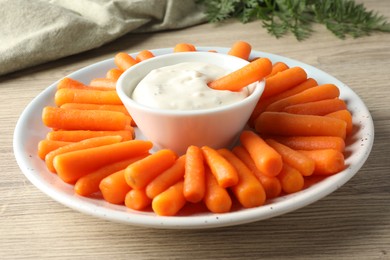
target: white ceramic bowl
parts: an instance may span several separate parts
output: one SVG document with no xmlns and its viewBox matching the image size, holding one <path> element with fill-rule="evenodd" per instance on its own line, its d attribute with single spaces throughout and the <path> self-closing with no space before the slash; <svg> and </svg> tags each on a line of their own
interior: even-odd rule
<svg viewBox="0 0 390 260">
<path fill-rule="evenodd" d="M 106 220 L 132 225 L 147 227 L 171 229 L 199 229 L 232 226 L 247 223 L 264 220 L 285 214 L 309 205 L 327 196 L 342 186 L 358 173 L 363 174 L 368 173 L 369 169 L 360 170 L 370 154 L 375 136 L 372 116 L 361 98 L 349 86 L 323 71 L 302 62 L 278 55 L 270 53 L 253 50 L 250 58 L 259 57 L 267 57 L 273 62 L 284 62 L 290 67 L 299 66 L 305 69 L 309 77 L 316 79 L 319 84 L 333 83 L 340 88 L 340 97 L 347 102 L 348 108 L 353 115 L 353 123 L 356 127 L 346 146 L 346 169 L 339 173 L 328 177 L 299 192 L 268 200 L 264 206 L 254 208 L 240 209 L 225 214 L 217 214 L 206 212 L 198 214 L 182 214 L 172 217 L 158 216 L 152 212 L 146 212 L 133 210 L 121 205 L 114 205 L 100 199 L 78 196 L 74 194 L 74 187 L 61 181 L 58 176 L 48 171 L 45 162 L 36 155 L 36 151 L 39 141 L 43 139 L 50 130 L 41 123 L 42 109 L 46 106 L 53 106 L 55 93 L 57 89 L 58 81 L 54 82 L 31 101 L 21 114 L 14 131 L 13 147 L 16 160 L 22 172 L 33 185 L 54 200 L 77 211 Z M 114 59 L 112 58 L 93 64 L 73 72 L 67 76 L 86 83 L 97 77 L 104 77 L 107 71 L 115 66 Z M 230 49 L 214 46 L 197 46 L 198 51 L 216 50 L 220 53 L 227 53 Z M 172 53 L 172 48 L 150 50 L 157 56 Z M 144 139 L 141 132 L 136 128 L 137 139 Z M 333 196 L 328 199 L 337 203 Z M 131 53 L 133 57 L 138 53 Z"/>
<path fill-rule="evenodd" d="M 216 149 L 226 147 L 230 147 L 237 139 L 238 135 L 243 129 L 264 89 L 264 81 L 252 84 L 248 86 L 249 96 L 238 102 L 220 107 L 196 110 L 173 110 L 152 108 L 138 103 L 129 97 L 137 85 L 148 73 L 154 69 L 189 61 L 200 62 L 204 62 L 219 66 L 231 72 L 236 70 L 248 64 L 249 62 L 239 58 L 230 55 L 207 52 L 187 52 L 185 53 L 176 53 L 159 56 L 142 62 L 128 69 L 122 74 L 117 83 L 117 91 L 119 96 L 141 131 L 146 138 L 151 141 L 159 148 L 168 148 L 180 154 L 184 154 L 189 145 L 195 145 L 200 147 L 206 145 Z"/>
</svg>

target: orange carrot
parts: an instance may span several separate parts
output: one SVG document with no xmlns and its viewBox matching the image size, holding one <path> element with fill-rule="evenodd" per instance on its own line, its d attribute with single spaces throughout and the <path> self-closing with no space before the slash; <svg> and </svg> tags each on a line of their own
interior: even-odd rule
<svg viewBox="0 0 390 260">
<path fill-rule="evenodd" d="M 293 149 L 298 150 L 309 150 L 330 149 L 334 149 L 343 152 L 345 148 L 345 142 L 342 138 L 338 137 L 330 136 L 301 136 L 283 137 L 277 136 L 279 137 L 272 137 L 279 142 Z"/>
<path fill-rule="evenodd" d="M 232 72 L 225 76 L 208 83 L 208 87 L 218 90 L 222 90 L 239 91 L 250 84 L 261 80 L 271 72 L 272 66 L 271 61 L 267 58 L 261 58 L 256 60 L 233 72 Z"/>
<path fill-rule="evenodd" d="M 233 192 L 241 205 L 247 208 L 259 206 L 264 204 L 266 199 L 266 195 L 263 187 L 260 182 L 245 164 L 230 151 L 227 149 L 221 149 L 217 151 L 236 168 L 239 176 L 239 182 L 235 185 L 230 188 Z"/>
<path fill-rule="evenodd" d="M 331 175 L 337 173 L 345 169 L 345 164 L 344 157 L 342 153 L 336 150 L 330 149 L 323 149 L 321 150 L 313 150 L 309 151 L 301 150 L 299 151 L 301 152 L 315 161 L 315 169 L 313 175 Z"/>
<path fill-rule="evenodd" d="M 104 136 L 109 136 L 118 135 L 122 137 L 124 142 L 125 141 L 133 140 L 134 136 L 134 129 L 132 128 L 127 128 L 127 130 L 113 131 L 100 131 L 78 130 L 69 131 L 65 130 L 61 130 L 49 132 L 46 137 L 47 140 L 57 141 L 76 142 L 87 139 L 95 137 Z"/>
<path fill-rule="evenodd" d="M 194 146 L 188 146 L 186 153 L 185 171 L 184 180 L 184 190 L 183 190 L 186 200 L 193 203 L 200 202 L 203 198 L 205 191 L 205 180 L 204 165 L 204 161 L 203 154 L 201 148 Z"/>
<path fill-rule="evenodd" d="M 177 158 L 177 155 L 171 150 L 167 149 L 163 149 L 151 155 L 130 165 L 126 168 L 125 173 L 125 177 L 127 182 L 130 187 L 137 189 L 141 189 L 146 187 L 153 179 L 166 170 L 172 166 Z"/>
<path fill-rule="evenodd" d="M 108 70 L 106 74 L 106 78 L 116 81 L 117 81 L 122 74 L 123 72 L 123 70 L 117 68 L 113 68 L 109 70 Z"/>
<path fill-rule="evenodd" d="M 126 70 L 137 63 L 137 61 L 129 55 L 127 53 L 121 52 L 119 53 L 117 53 L 114 58 L 114 61 L 116 65 L 120 70 L 124 71 Z"/>
<path fill-rule="evenodd" d="M 281 169 L 283 164 L 281 156 L 271 147 L 258 135 L 251 131 L 243 131 L 240 136 L 240 140 L 243 146 L 246 148 L 258 169 L 263 173 L 268 176 L 277 176 Z"/>
<path fill-rule="evenodd" d="M 148 154 L 138 156 L 127 159 L 104 166 L 95 171 L 92 172 L 78 179 L 74 187 L 75 192 L 79 195 L 84 196 L 88 196 L 100 190 L 99 187 L 100 182 L 106 177 L 118 171 L 123 170 L 129 165 L 134 162 L 139 160 L 147 156 Z"/>
<path fill-rule="evenodd" d="M 204 198 L 203 200 L 206 206 L 211 212 L 216 213 L 225 213 L 230 211 L 232 205 L 232 201 L 227 190 L 219 185 L 216 179 L 207 166 L 205 172 L 206 188 Z"/>
<path fill-rule="evenodd" d="M 183 180 L 170 187 L 166 190 L 155 197 L 152 202 L 152 208 L 154 212 L 158 215 L 163 216 L 172 216 L 177 214 L 180 210 L 186 204 L 186 200 L 183 193 Z"/>
<path fill-rule="evenodd" d="M 186 52 L 195 51 L 195 47 L 191 44 L 185 43 L 180 43 L 176 45 L 175 46 L 173 50 L 173 52 Z"/>
<path fill-rule="evenodd" d="M 286 70 L 290 67 L 283 62 L 275 62 L 277 63 L 273 64 L 271 73 L 267 76 L 267 78 L 271 77 L 277 74 L 278 73 Z"/>
<path fill-rule="evenodd" d="M 144 50 L 140 52 L 139 52 L 137 56 L 136 57 L 136 61 L 139 62 L 155 57 L 153 53 L 148 50 Z"/>
<path fill-rule="evenodd" d="M 66 88 L 82 88 L 86 87 L 86 85 L 79 81 L 68 77 L 65 77 L 59 81 L 57 85 L 57 89 Z"/>
<path fill-rule="evenodd" d="M 291 114 L 283 112 L 263 112 L 258 118 L 255 123 L 255 127 L 256 131 L 262 134 L 289 136 L 336 136 L 345 139 L 346 135 L 346 124 L 344 121 L 337 119 L 323 116 L 309 115 L 303 115 Z"/>
<path fill-rule="evenodd" d="M 42 115 L 42 120 L 45 125 L 54 129 L 73 130 L 124 130 L 131 125 L 131 118 L 127 116 L 120 112 L 109 111 L 99 110 L 88 110 L 66 109 L 55 107 L 44 107 Z"/>
<path fill-rule="evenodd" d="M 81 150 L 70 152 L 56 156 L 54 159 L 54 166 L 58 175 L 64 182 L 73 184 L 81 177 L 98 169 L 109 164 L 123 160 L 130 157 L 140 156 L 148 152 L 152 148 L 152 143 L 148 141 L 136 140 L 129 141 L 114 144 Z"/>
<path fill-rule="evenodd" d="M 60 141 L 48 140 L 41 140 L 38 144 L 38 156 L 43 160 L 44 160 L 46 155 L 52 151 L 64 146 L 73 143 L 71 142 Z"/>
<path fill-rule="evenodd" d="M 203 146 L 202 148 L 204 158 L 212 173 L 215 177 L 219 185 L 224 188 L 230 187 L 238 183 L 238 174 L 235 168 L 222 156 L 213 148 L 207 146 Z"/>
<path fill-rule="evenodd" d="M 287 97 L 283 99 L 277 101 L 269 105 L 266 109 L 266 111 L 282 111 L 285 107 L 293 105 L 305 103 L 327 99 L 332 99 L 338 97 L 340 93 L 338 88 L 332 84 L 325 84 L 317 87 L 310 88 L 292 96 Z"/>
<path fill-rule="evenodd" d="M 81 103 L 100 104 L 119 105 L 123 105 L 116 91 L 115 90 L 109 91 L 94 90 L 78 89 L 64 88 L 56 91 L 55 96 L 55 102 L 58 107 L 66 103 Z"/>
<path fill-rule="evenodd" d="M 94 90 L 100 90 L 102 91 L 113 90 L 112 88 L 102 87 L 95 87 L 84 85 L 82 82 L 66 77 L 62 79 L 58 82 L 57 89 L 69 88 L 74 89 Z"/>
<path fill-rule="evenodd" d="M 307 74 L 302 68 L 298 67 L 294 67 L 287 69 L 276 74 L 266 79 L 266 82 L 263 94 L 262 93 L 262 98 L 266 98 L 283 92 L 294 87 L 303 82 L 307 79 Z"/>
<path fill-rule="evenodd" d="M 87 110 L 100 110 L 113 111 L 120 112 L 124 114 L 129 116 L 129 112 L 127 110 L 124 105 L 107 105 L 97 104 L 77 103 L 68 103 L 61 105 L 60 108 L 72 109 Z"/>
<path fill-rule="evenodd" d="M 302 190 L 304 186 L 304 179 L 302 175 L 299 171 L 292 167 L 286 164 L 284 164 L 282 170 L 278 176 L 276 177 L 280 180 L 282 188 L 282 189 L 285 193 L 290 194 Z"/>
<path fill-rule="evenodd" d="M 284 112 L 296 114 L 319 115 L 324 115 L 341 110 L 343 110 L 347 109 L 347 107 L 344 101 L 340 99 L 336 98 L 332 98 L 334 99 L 327 99 L 316 101 L 298 104 L 288 106 L 283 109 Z"/>
<path fill-rule="evenodd" d="M 246 149 L 241 146 L 237 146 L 233 148 L 233 152 L 252 172 L 259 180 L 263 187 L 266 194 L 266 198 L 269 199 L 274 198 L 280 195 L 281 191 L 281 185 L 279 179 L 265 175 L 259 171 L 250 155 Z"/>
<path fill-rule="evenodd" d="M 99 187 L 104 199 L 108 202 L 114 204 L 122 204 L 125 200 L 126 195 L 131 189 L 131 188 L 126 182 L 124 176 L 124 170 L 121 170 L 114 173 L 113 173 L 106 177 L 100 182 Z"/>
<path fill-rule="evenodd" d="M 346 132 L 347 136 L 351 134 L 353 129 L 352 115 L 351 114 L 346 108 L 345 110 L 341 110 L 325 115 L 328 117 L 336 118 L 342 120 L 346 122 Z"/>
<path fill-rule="evenodd" d="M 185 165 L 186 159 L 185 155 L 182 155 L 182 156 L 178 158 L 172 166 L 163 172 L 151 181 L 145 188 L 147 196 L 152 199 L 165 190 L 176 183 L 182 180 L 184 176 L 185 172 Z"/>
<path fill-rule="evenodd" d="M 53 162 L 55 157 L 61 154 L 74 151 L 90 148 L 95 147 L 97 147 L 110 144 L 118 143 L 122 141 L 122 137 L 118 136 L 105 136 L 103 137 L 99 137 L 88 139 L 78 142 L 72 143 L 68 145 L 59 148 L 53 151 L 52 151 L 46 155 L 45 160 L 46 165 L 49 170 L 54 173 L 56 172 Z"/>
<path fill-rule="evenodd" d="M 284 163 L 289 165 L 296 169 L 304 176 L 309 176 L 313 174 L 315 165 L 314 160 L 295 150 L 276 141 L 272 139 L 267 139 L 266 142 L 280 154 Z"/>
<path fill-rule="evenodd" d="M 131 189 L 127 194 L 125 198 L 125 205 L 129 208 L 136 210 L 142 210 L 151 205 L 152 201 L 146 194 L 145 190 L 143 189 Z"/>
<path fill-rule="evenodd" d="M 95 78 L 90 81 L 90 86 L 95 87 L 111 88 L 114 91 L 116 88 L 116 80 L 108 78 Z"/>
<path fill-rule="evenodd" d="M 244 41 L 237 41 L 237 43 L 236 41 L 228 52 L 229 55 L 235 56 L 241 58 L 248 61 L 251 51 L 252 48 L 250 44 Z"/>
<path fill-rule="evenodd" d="M 307 89 L 317 86 L 317 81 L 311 78 L 308 78 L 307 80 L 296 86 L 292 88 L 273 96 L 266 98 L 261 97 L 256 106 L 250 118 L 249 123 L 253 128 L 254 122 L 259 115 L 266 110 L 267 106 L 268 106 L 276 101 L 299 93 Z"/>
</svg>

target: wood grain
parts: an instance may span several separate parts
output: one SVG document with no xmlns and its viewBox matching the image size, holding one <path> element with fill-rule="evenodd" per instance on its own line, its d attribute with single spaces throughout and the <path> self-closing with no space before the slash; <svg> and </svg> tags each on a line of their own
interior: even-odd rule
<svg viewBox="0 0 390 260">
<path fill-rule="evenodd" d="M 58 60 L 10 74 L 0 78 L 0 155 L 1 180 L 0 178 L 0 259 L 184 259 L 189 257 L 195 259 L 390 259 L 390 162 L 389 158 L 390 150 L 390 34 L 377 33 L 365 38 L 340 40 L 321 26 L 314 26 L 315 32 L 311 38 L 299 43 L 291 35 L 278 40 L 268 35 L 258 21 L 244 25 L 233 20 L 219 25 L 205 24 L 187 29 L 149 34 L 127 35 L 101 48 Z M 245 40 L 251 43 L 254 49 L 286 56 L 307 63 L 327 72 L 347 84 L 362 98 L 372 114 L 375 126 L 375 142 L 370 157 L 355 177 L 335 192 L 323 199 L 297 211 L 267 220 L 233 227 L 204 230 L 161 230 L 136 227 L 106 221 L 74 211 L 52 200 L 30 183 L 21 172 L 14 158 L 12 145 L 13 131 L 19 116 L 30 101 L 48 86 L 62 77 L 85 66 L 111 57 L 119 51 L 135 52 L 144 49 L 171 47 L 184 40 L 199 46 L 216 46 L 229 47 L 235 40 Z M 389 1 L 369 0 L 363 1 L 367 7 L 390 17 Z"/>
</svg>

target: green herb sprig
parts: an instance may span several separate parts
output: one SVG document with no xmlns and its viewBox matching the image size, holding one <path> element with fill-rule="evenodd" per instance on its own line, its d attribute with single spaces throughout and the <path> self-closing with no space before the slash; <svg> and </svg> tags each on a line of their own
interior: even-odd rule
<svg viewBox="0 0 390 260">
<path fill-rule="evenodd" d="M 300 41 L 308 38 L 313 31 L 312 26 L 315 23 L 325 24 L 326 28 L 339 38 L 344 39 L 348 36 L 355 38 L 369 35 L 373 32 L 390 32 L 390 26 L 385 17 L 375 12 L 367 10 L 363 4 L 358 4 L 351 0 L 198 0 L 197 2 L 203 5 L 209 22 L 220 22 L 230 18 L 235 18 L 244 23 L 256 20 L 261 20 L 264 28 L 272 35 L 279 38 L 290 32 Z"/>
</svg>

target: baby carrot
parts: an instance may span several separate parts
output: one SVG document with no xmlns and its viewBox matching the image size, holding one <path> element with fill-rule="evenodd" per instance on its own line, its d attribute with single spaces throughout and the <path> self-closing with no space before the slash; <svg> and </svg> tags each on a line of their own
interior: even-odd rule
<svg viewBox="0 0 390 260">
<path fill-rule="evenodd" d="M 79 195 L 84 196 L 88 196 L 100 190 L 99 187 L 100 182 L 106 177 L 118 171 L 123 170 L 129 165 L 134 162 L 139 160 L 147 156 L 148 154 L 138 156 L 127 159 L 104 166 L 95 171 L 92 172 L 78 179 L 74 187 L 75 192 Z"/>
<path fill-rule="evenodd" d="M 280 173 L 277 177 L 280 181 L 281 183 L 282 189 L 285 193 L 290 194 L 302 190 L 304 186 L 304 180 L 303 176 L 299 171 L 292 167 L 286 164 L 284 164 L 282 169 Z"/>
<path fill-rule="evenodd" d="M 266 98 L 261 97 L 256 106 L 250 118 L 249 123 L 253 128 L 254 122 L 259 115 L 266 110 L 267 106 L 268 106 L 276 101 L 299 93 L 309 88 L 311 88 L 317 86 L 317 81 L 311 78 L 308 78 L 307 80 L 296 86 L 292 88 L 280 93 L 270 97 Z"/>
<path fill-rule="evenodd" d="M 82 88 L 87 87 L 86 85 L 81 82 L 74 79 L 67 77 L 65 77 L 59 81 L 57 85 L 57 89 L 66 88 Z"/>
<path fill-rule="evenodd" d="M 159 194 L 171 186 L 180 181 L 184 179 L 183 178 L 185 173 L 185 165 L 186 159 L 185 155 L 182 155 L 182 156 L 178 158 L 172 166 L 163 172 L 151 181 L 145 188 L 147 196 L 152 199 Z"/>
<path fill-rule="evenodd" d="M 261 98 L 266 98 L 283 92 L 289 89 L 294 87 L 303 82 L 307 79 L 307 75 L 304 69 L 297 67 L 294 67 L 287 69 L 278 73 L 273 76 L 267 78 L 266 81 L 264 91 Z"/>
<path fill-rule="evenodd" d="M 108 78 L 95 78 L 90 81 L 90 86 L 92 87 L 96 87 L 111 88 L 114 92 L 116 88 L 116 80 Z"/>
<path fill-rule="evenodd" d="M 230 187 L 238 183 L 238 174 L 235 168 L 222 156 L 213 148 L 207 146 L 203 146 L 202 148 L 204 158 L 212 173 L 215 177 L 219 185 L 224 188 Z"/>
<path fill-rule="evenodd" d="M 288 136 L 336 136 L 345 139 L 346 135 L 346 123 L 341 120 L 324 116 L 291 114 L 283 112 L 263 112 L 258 118 L 255 123 L 255 127 L 256 131 L 262 134 Z"/>
<path fill-rule="evenodd" d="M 124 105 L 112 105 L 98 104 L 78 103 L 68 103 L 61 105 L 60 108 L 72 109 L 89 110 L 100 110 L 113 111 L 120 112 L 130 117 L 131 117 L 128 111 L 125 107 Z M 131 124 L 132 126 L 136 126 L 136 124 L 132 118 L 131 119 Z"/>
<path fill-rule="evenodd" d="M 148 152 L 152 148 L 152 143 L 148 141 L 136 140 L 129 141 L 81 150 L 66 153 L 59 155 L 54 158 L 54 166 L 58 175 L 64 182 L 73 184 L 81 177 L 98 169 L 109 164 L 123 160 L 130 157 L 140 156 Z"/>
<path fill-rule="evenodd" d="M 208 83 L 208 87 L 218 90 L 222 90 L 239 91 L 250 84 L 261 80 L 270 73 L 272 68 L 272 64 L 270 60 L 266 58 L 260 58 L 229 74 L 225 76 Z"/>
<path fill-rule="evenodd" d="M 44 160 L 46 155 L 52 151 L 72 143 L 72 142 L 59 141 L 49 140 L 41 140 L 38 144 L 38 156 L 43 160 Z"/>
<path fill-rule="evenodd" d="M 100 104 L 119 105 L 123 105 L 116 91 L 115 90 L 107 91 L 96 90 L 78 89 L 64 88 L 56 91 L 55 96 L 55 102 L 58 107 L 66 103 L 81 103 Z"/>
<path fill-rule="evenodd" d="M 112 130 L 110 131 L 119 130 L 124 130 L 131 125 L 131 118 L 127 116 L 120 112 L 109 111 L 99 110 L 88 110 L 66 109 L 55 107 L 44 107 L 42 115 L 42 120 L 45 125 L 54 129 L 71 130 Z"/>
<path fill-rule="evenodd" d="M 345 164 L 344 157 L 342 153 L 336 150 L 330 149 L 323 149 L 321 150 L 313 150 L 309 151 L 301 150 L 299 151 L 314 160 L 315 164 L 315 169 L 313 175 L 331 175 L 337 173 L 345 169 Z"/>
<path fill-rule="evenodd" d="M 263 187 L 260 182 L 245 164 L 230 151 L 227 149 L 221 149 L 217 151 L 236 168 L 239 176 L 239 182 L 235 185 L 229 188 L 231 189 L 242 206 L 249 208 L 259 206 L 264 204 L 266 199 L 266 195 Z"/>
<path fill-rule="evenodd" d="M 55 157 L 61 154 L 65 153 L 84 149 L 101 146 L 111 144 L 118 143 L 122 141 L 122 138 L 119 136 L 106 136 L 102 137 L 99 137 L 88 139 L 78 142 L 72 143 L 68 145 L 59 148 L 53 151 L 52 151 L 46 155 L 45 160 L 46 165 L 49 170 L 54 173 L 56 172 L 53 162 Z"/>
<path fill-rule="evenodd" d="M 266 194 L 266 198 L 269 199 L 274 198 L 280 195 L 281 191 L 281 185 L 279 179 L 265 175 L 258 170 L 253 160 L 247 150 L 241 146 L 237 146 L 233 148 L 233 152 L 252 172 L 259 180 L 263 187 Z"/>
<path fill-rule="evenodd" d="M 140 52 L 139 52 L 136 57 L 136 61 L 139 62 L 155 57 L 153 53 L 148 50 L 144 50 Z"/>
<path fill-rule="evenodd" d="M 299 93 L 285 98 L 277 101 L 269 105 L 266 109 L 266 111 L 282 111 L 285 107 L 298 104 L 322 100 L 326 99 L 330 99 L 337 98 L 340 94 L 339 90 L 335 85 L 331 84 L 325 84 L 316 87 L 310 88 Z"/>
<path fill-rule="evenodd" d="M 93 87 L 85 85 L 82 82 L 66 77 L 62 79 L 61 79 L 57 85 L 57 89 L 69 88 L 74 89 L 93 90 L 100 90 L 102 91 L 113 90 L 112 88 L 100 87 Z"/>
<path fill-rule="evenodd" d="M 108 70 L 106 74 L 106 78 L 116 81 L 117 81 L 123 72 L 123 70 L 117 68 L 113 68 L 109 70 Z"/>
<path fill-rule="evenodd" d="M 237 41 L 237 43 L 236 41 L 228 52 L 229 55 L 235 56 L 241 58 L 248 61 L 251 51 L 252 48 L 250 44 L 244 41 Z"/>
<path fill-rule="evenodd" d="M 99 187 L 104 199 L 108 202 L 114 204 L 122 204 L 125 200 L 126 194 L 132 189 L 126 182 L 124 176 L 124 170 L 121 170 L 114 173 L 113 173 L 106 177 L 100 182 Z"/>
<path fill-rule="evenodd" d="M 146 194 L 145 190 L 143 189 L 131 189 L 127 194 L 125 198 L 125 205 L 129 208 L 136 210 L 142 210 L 151 205 L 152 201 Z"/>
<path fill-rule="evenodd" d="M 178 43 L 180 44 L 176 44 L 173 50 L 173 52 L 186 52 L 195 51 L 195 47 L 191 44 L 185 43 Z"/>
<path fill-rule="evenodd" d="M 314 160 L 299 152 L 274 140 L 272 139 L 267 139 L 266 142 L 280 154 L 284 163 L 289 165 L 293 167 L 299 171 L 303 176 L 309 176 L 313 174 L 314 170 L 315 164 Z"/>
<path fill-rule="evenodd" d="M 203 200 L 206 206 L 211 212 L 216 213 L 225 213 L 230 211 L 232 205 L 232 201 L 227 190 L 219 185 L 216 179 L 212 173 L 211 173 L 210 169 L 206 167 L 205 172 L 206 188 L 204 198 Z"/>
<path fill-rule="evenodd" d="M 183 193 L 183 180 L 170 187 L 166 190 L 155 197 L 152 201 L 152 208 L 154 212 L 158 215 L 163 216 L 172 216 L 177 214 L 180 210 L 186 204 L 186 200 Z"/>
<path fill-rule="evenodd" d="M 260 171 L 268 176 L 277 176 L 281 169 L 283 164 L 281 156 L 271 147 L 258 135 L 251 131 L 243 131 L 240 136 L 240 140 L 242 144 L 246 149 L 249 153 L 255 164 Z"/>
<path fill-rule="evenodd" d="M 127 130 L 111 131 L 100 131 L 78 130 L 61 130 L 49 132 L 46 136 L 46 140 L 61 141 L 72 142 L 76 142 L 87 139 L 95 137 L 104 136 L 111 136 L 118 135 L 122 137 L 124 142 L 125 141 L 133 140 L 134 136 L 134 129 L 132 128 L 126 127 Z"/>
<path fill-rule="evenodd" d="M 277 63 L 273 64 L 271 72 L 266 78 L 272 77 L 273 76 L 280 72 L 287 70 L 289 67 L 289 66 L 282 62 L 275 62 Z"/>
<path fill-rule="evenodd" d="M 103 110 L 120 112 L 124 114 L 129 116 L 129 114 L 127 110 L 124 105 L 111 105 L 97 104 L 77 103 L 67 103 L 62 105 L 61 104 L 60 108 L 72 109 L 87 110 Z"/>
<path fill-rule="evenodd" d="M 205 182 L 204 165 L 204 161 L 203 154 L 201 148 L 194 146 L 188 146 L 186 153 L 185 169 L 184 182 L 184 195 L 187 201 L 194 203 L 198 202 L 202 200 L 205 192 Z"/>
<path fill-rule="evenodd" d="M 326 99 L 304 103 L 297 104 L 288 106 L 283 109 L 284 112 L 296 114 L 319 115 L 324 115 L 341 110 L 343 110 L 347 109 L 347 107 L 344 101 L 338 98 L 335 98 L 331 99 Z"/>
<path fill-rule="evenodd" d="M 120 70 L 124 71 L 126 70 L 137 63 L 137 61 L 129 55 L 127 53 L 121 52 L 119 53 L 117 53 L 114 58 L 114 61 L 116 65 Z"/>
<path fill-rule="evenodd" d="M 308 150 L 331 149 L 337 150 L 343 152 L 345 148 L 345 142 L 342 138 L 338 137 L 330 136 L 299 136 L 283 137 L 277 136 L 279 137 L 272 137 L 279 142 L 293 149 L 298 150 Z"/>
<path fill-rule="evenodd" d="M 325 115 L 325 116 L 335 118 L 342 120 L 346 122 L 346 132 L 347 136 L 351 134 L 353 129 L 352 115 L 351 114 L 347 109 L 343 109 L 345 110 L 341 110 L 330 113 Z"/>
<path fill-rule="evenodd" d="M 177 158 L 177 156 L 172 150 L 164 149 L 152 154 L 147 157 L 132 164 L 127 167 L 125 171 L 125 177 L 127 182 L 130 187 L 137 189 L 141 189 L 146 187 L 153 179 L 166 170 L 172 166 Z"/>
</svg>

